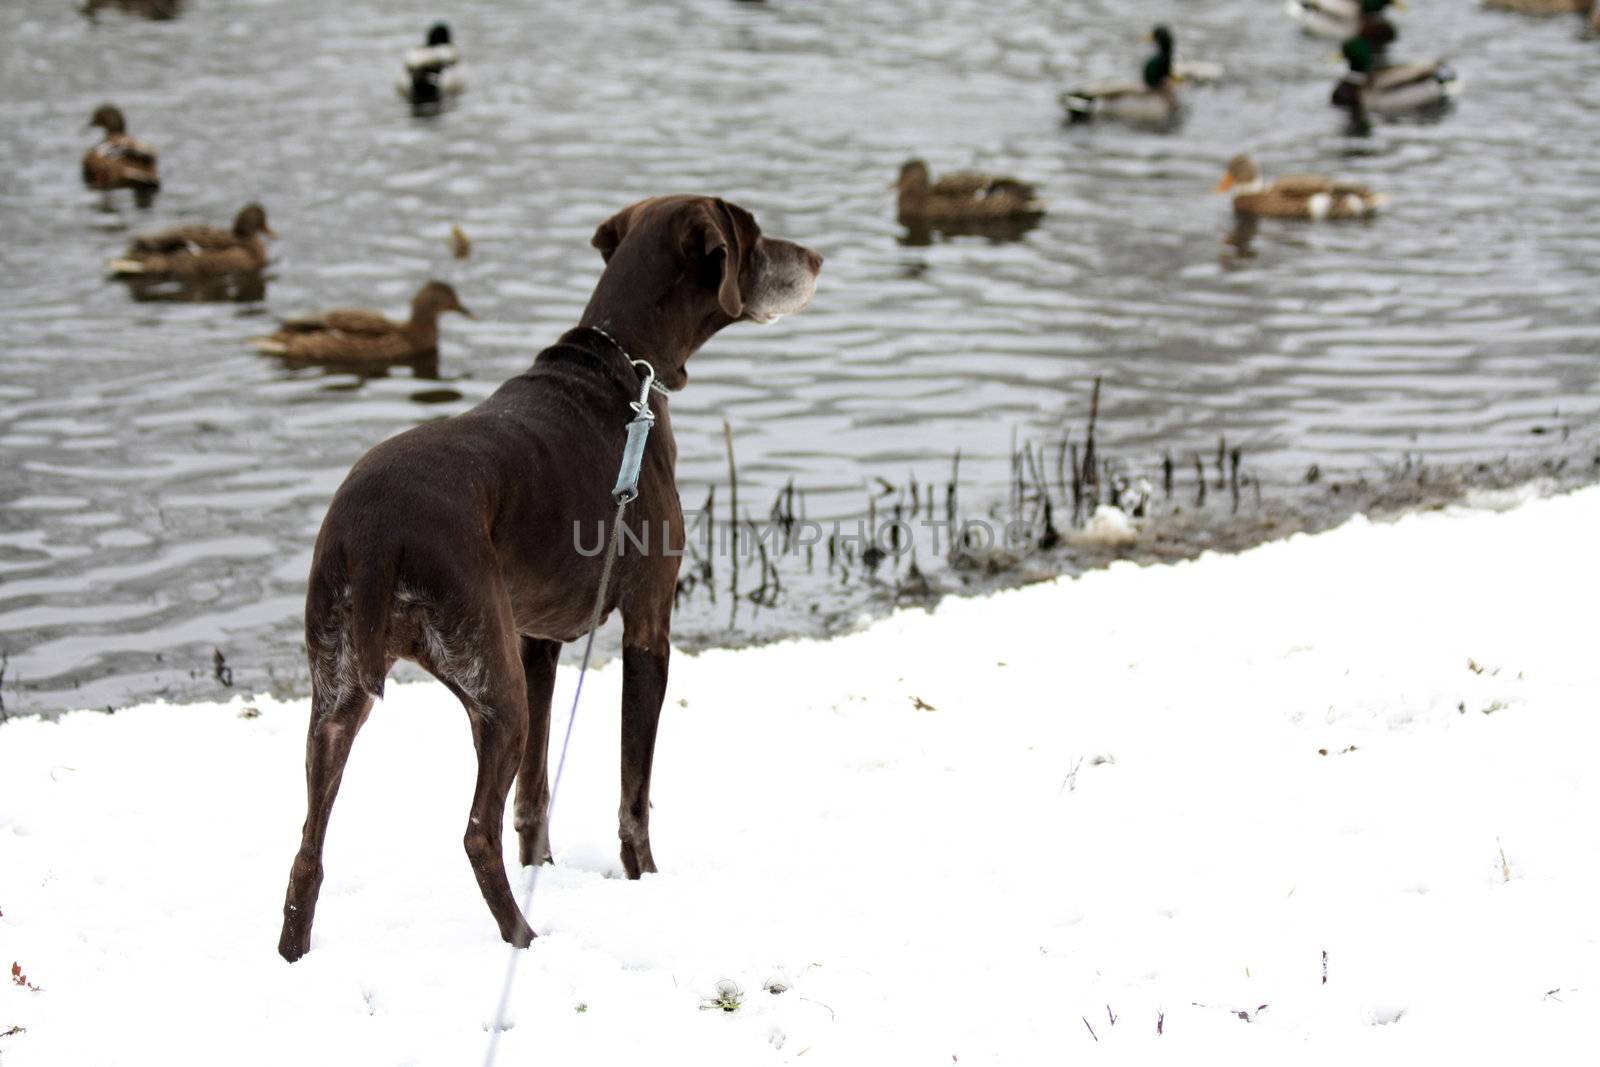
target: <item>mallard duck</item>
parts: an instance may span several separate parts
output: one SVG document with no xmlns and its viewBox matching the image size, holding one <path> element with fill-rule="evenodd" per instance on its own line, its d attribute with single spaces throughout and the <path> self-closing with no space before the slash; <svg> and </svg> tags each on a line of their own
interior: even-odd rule
<svg viewBox="0 0 1600 1067">
<path fill-rule="evenodd" d="M 1033 185 L 1011 178 L 964 172 L 947 174 L 936 182 L 931 181 L 927 165 L 921 160 L 910 160 L 902 166 L 896 187 L 898 191 L 898 218 L 904 224 L 922 223 L 934 225 L 949 222 L 1015 219 L 1041 215 L 1045 207 L 1036 197 Z"/>
<path fill-rule="evenodd" d="M 252 339 L 252 344 L 261 352 L 298 362 L 345 364 L 389 364 L 414 362 L 427 358 L 437 350 L 439 314 L 450 311 L 476 318 L 460 301 L 453 287 L 436 279 L 425 284 L 412 299 L 410 320 L 396 323 L 378 312 L 360 309 L 342 309 L 286 320 L 273 335 Z"/>
<path fill-rule="evenodd" d="M 452 41 L 451 31 L 446 23 L 438 22 L 429 29 L 423 46 L 409 50 L 404 57 L 406 75 L 397 85 L 397 91 L 416 108 L 436 108 L 464 89 L 464 82 L 459 72 L 453 69 L 459 61 L 459 53 Z"/>
<path fill-rule="evenodd" d="M 86 128 L 104 130 L 104 138 L 85 153 L 82 165 L 83 178 L 88 185 L 100 189 L 132 188 L 138 190 L 154 191 L 159 189 L 158 154 L 153 147 L 133 138 L 127 133 L 124 115 L 115 105 L 105 104 L 95 110 Z"/>
<path fill-rule="evenodd" d="M 458 224 L 453 224 L 447 239 L 447 244 L 454 258 L 459 259 L 465 259 L 470 256 L 472 248 L 471 240 Z"/>
<path fill-rule="evenodd" d="M 124 276 L 172 276 L 192 278 L 258 271 L 265 265 L 267 258 L 263 236 L 277 237 L 268 225 L 265 211 L 258 203 L 252 203 L 239 210 L 231 231 L 207 225 L 185 225 L 136 237 L 130 244 L 124 257 L 108 261 L 108 266 L 114 273 Z"/>
<path fill-rule="evenodd" d="M 1591 11 L 1591 0 L 1484 0 L 1484 4 L 1487 8 L 1543 17 L 1570 14 L 1580 14 Z"/>
<path fill-rule="evenodd" d="M 1366 36 L 1378 49 L 1394 41 L 1396 34 L 1393 26 L 1385 16 L 1386 9 L 1392 7 L 1397 11 L 1406 11 L 1405 0 L 1287 0 L 1286 9 L 1308 35 L 1343 41 L 1356 36 Z"/>
<path fill-rule="evenodd" d="M 1369 42 L 1361 38 L 1353 38 L 1343 43 L 1342 52 L 1350 68 L 1333 91 L 1331 103 L 1350 111 L 1357 123 L 1364 123 L 1369 115 L 1394 115 L 1417 111 L 1443 103 L 1459 93 L 1462 83 L 1452 68 L 1443 62 L 1402 64 L 1374 71 L 1374 50 Z"/>
<path fill-rule="evenodd" d="M 131 15 L 141 16 L 153 20 L 167 20 L 175 17 L 181 12 L 182 0 L 86 0 L 82 13 L 93 19 L 101 8 L 112 7 L 119 9 Z"/>
<path fill-rule="evenodd" d="M 1145 62 L 1141 84 L 1108 81 L 1061 93 L 1058 100 L 1072 122 L 1104 118 L 1139 124 L 1164 124 L 1173 119 L 1179 107 L 1174 87 L 1173 64 L 1174 39 L 1168 27 L 1156 26 L 1147 39 L 1156 44 L 1157 52 Z"/>
<path fill-rule="evenodd" d="M 1314 175 L 1295 175 L 1282 178 L 1269 184 L 1264 182 L 1253 158 L 1247 154 L 1238 154 L 1228 162 L 1226 172 L 1216 188 L 1218 194 L 1232 190 L 1234 211 L 1240 215 L 1318 220 L 1365 217 L 1386 202 L 1387 198 L 1363 185 Z"/>
</svg>

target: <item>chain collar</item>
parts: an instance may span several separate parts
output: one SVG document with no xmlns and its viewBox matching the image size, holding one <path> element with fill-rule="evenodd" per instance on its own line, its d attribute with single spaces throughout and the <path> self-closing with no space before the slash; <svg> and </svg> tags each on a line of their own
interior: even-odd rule
<svg viewBox="0 0 1600 1067">
<path fill-rule="evenodd" d="M 590 325 L 584 328 L 596 333 L 612 344 L 624 357 L 633 366 L 638 369 L 642 369 L 645 374 L 648 388 L 663 396 L 669 395 L 669 390 L 656 379 L 654 367 L 648 361 L 634 358 L 621 343 L 606 331 L 596 326 Z"/>
</svg>

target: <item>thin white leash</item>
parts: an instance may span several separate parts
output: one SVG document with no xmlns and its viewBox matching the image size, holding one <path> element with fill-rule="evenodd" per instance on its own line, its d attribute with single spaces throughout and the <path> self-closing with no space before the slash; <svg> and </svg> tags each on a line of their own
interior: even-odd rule
<svg viewBox="0 0 1600 1067">
<path fill-rule="evenodd" d="M 597 595 L 591 616 L 571 708 L 565 729 L 544 818 L 538 829 L 521 903 L 521 913 L 525 920 L 531 908 L 540 868 L 539 856 L 547 844 L 548 830 L 563 777 L 577 712 L 617 553 L 626 505 L 637 498 L 643 453 L 649 431 L 655 420 L 649 404 L 651 390 L 665 394 L 666 390 L 656 382 L 654 369 L 646 360 L 632 359 L 616 340 L 599 328 L 590 326 L 592 330 L 611 342 L 634 367 L 643 370 L 644 377 L 639 400 L 629 404 L 636 416 L 627 425 L 628 435 L 616 484 L 612 491 L 617 510 L 608 544 Z M 507 1028 L 506 1015 L 522 950 L 513 946 L 510 952 L 501 994 L 492 1024 L 484 1062 L 485 1067 L 494 1065 L 500 1034 Z"/>
</svg>

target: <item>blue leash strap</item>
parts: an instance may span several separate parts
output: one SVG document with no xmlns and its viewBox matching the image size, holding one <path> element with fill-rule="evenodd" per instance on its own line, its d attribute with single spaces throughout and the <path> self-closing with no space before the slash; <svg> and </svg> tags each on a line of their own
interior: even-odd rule
<svg viewBox="0 0 1600 1067">
<path fill-rule="evenodd" d="M 576 717 L 593 649 L 595 634 L 600 623 L 615 561 L 620 549 L 620 534 L 627 504 L 637 498 L 644 449 L 655 418 L 648 402 L 651 389 L 662 390 L 655 380 L 653 367 L 645 360 L 629 360 L 636 367 L 642 368 L 644 375 L 639 401 L 631 404 L 636 416 L 628 425 L 623 459 L 612 494 L 617 510 L 607 547 L 600 581 L 590 620 L 572 703 L 550 789 L 544 824 L 538 828 L 534 853 L 535 860 L 547 844 L 546 833 L 562 783 Z M 506 1020 L 521 950 L 512 947 L 497 1007 L 489 1026 L 489 1039 L 484 1062 L 485 1067 L 493 1067 L 501 1033 L 508 1028 Z M 528 871 L 520 908 L 524 917 L 528 916 L 536 887 L 540 864 L 536 862 Z"/>
<path fill-rule="evenodd" d="M 636 415 L 627 425 L 627 435 L 621 464 L 612 493 L 613 500 L 621 506 L 637 498 L 643 458 L 650 431 L 656 419 L 650 407 L 650 393 L 655 384 L 654 368 L 645 360 L 629 360 L 633 365 L 643 369 L 645 375 L 641 388 L 639 401 L 630 404 Z"/>
</svg>

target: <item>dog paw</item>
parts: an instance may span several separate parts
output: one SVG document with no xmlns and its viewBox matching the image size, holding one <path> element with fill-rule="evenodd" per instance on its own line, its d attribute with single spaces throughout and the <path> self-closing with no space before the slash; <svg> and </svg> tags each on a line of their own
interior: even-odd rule
<svg viewBox="0 0 1600 1067">
<path fill-rule="evenodd" d="M 502 931 L 503 940 L 517 948 L 527 948 L 537 935 L 525 921 L 517 923 L 510 931 Z"/>
<path fill-rule="evenodd" d="M 519 860 L 521 865 L 525 867 L 533 866 L 537 864 L 552 864 L 554 859 L 548 841 L 536 850 L 534 841 L 529 838 L 522 838 L 519 843 Z"/>
<path fill-rule="evenodd" d="M 621 860 L 626 876 L 630 880 L 636 880 L 646 873 L 658 873 L 648 842 L 640 843 L 624 842 L 621 848 Z"/>
<path fill-rule="evenodd" d="M 280 937 L 278 948 L 279 955 L 287 962 L 294 963 L 304 956 L 309 950 L 309 932 L 301 933 L 297 931 L 292 931 L 286 927 Z"/>
</svg>

